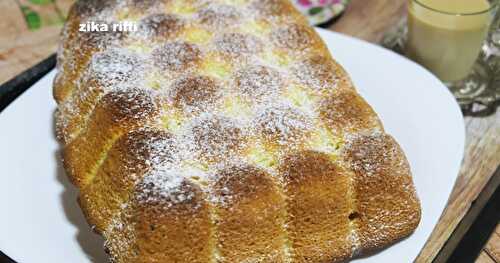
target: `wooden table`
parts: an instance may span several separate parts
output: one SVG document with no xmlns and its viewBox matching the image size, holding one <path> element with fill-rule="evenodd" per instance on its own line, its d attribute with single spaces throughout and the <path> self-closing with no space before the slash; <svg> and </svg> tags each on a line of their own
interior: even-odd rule
<svg viewBox="0 0 500 263">
<path fill-rule="evenodd" d="M 488 191 L 491 191 L 491 179 L 494 172 L 500 164 L 500 109 L 495 114 L 488 117 L 478 118 L 466 117 L 466 144 L 465 155 L 461 171 L 449 200 L 448 204 L 430 238 L 415 262 L 431 262 L 446 244 L 445 248 L 451 251 L 459 240 L 449 240 L 453 232 L 464 232 L 470 224 L 474 217 L 463 219 L 466 214 L 478 208 L 472 205 L 490 180 Z M 1 0 L 0 5 L 0 49 L 0 84 L 20 73 L 55 52 L 61 25 L 46 26 L 36 31 L 30 31 L 24 22 L 23 16 L 17 4 L 21 0 Z M 384 34 L 399 21 L 405 14 L 405 0 L 352 0 L 352 4 L 348 8 L 345 14 L 332 25 L 329 29 L 376 43 L 380 42 Z M 500 262 L 500 227 L 497 227 L 490 240 L 481 253 L 477 261 L 486 263 Z M 56 0 L 57 4 L 63 13 L 67 12 L 72 0 Z"/>
</svg>

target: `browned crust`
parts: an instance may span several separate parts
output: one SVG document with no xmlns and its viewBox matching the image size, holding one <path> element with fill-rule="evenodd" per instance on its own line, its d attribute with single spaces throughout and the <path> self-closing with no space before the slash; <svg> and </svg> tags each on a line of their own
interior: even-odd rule
<svg viewBox="0 0 500 263">
<path fill-rule="evenodd" d="M 345 70 L 332 59 L 324 43 L 288 0 L 248 0 L 248 11 L 254 11 L 262 32 L 250 33 L 232 26 L 244 18 L 239 7 L 227 7 L 219 14 L 220 3 L 211 7 L 199 1 L 149 0 L 127 0 L 121 4 L 130 12 L 125 16 L 135 17 L 149 33 L 137 39 L 137 35 L 108 33 L 92 34 L 78 32 L 78 25 L 96 14 L 102 14 L 117 8 L 117 1 L 78 1 L 72 9 L 65 27 L 58 62 L 59 72 L 54 83 L 54 97 L 59 104 L 56 123 L 58 136 L 64 146 L 63 152 L 64 166 L 71 180 L 80 189 L 80 204 L 88 221 L 106 240 L 106 246 L 114 262 L 338 262 L 383 248 L 412 233 L 420 221 L 420 208 L 406 157 L 394 139 L 385 133 L 376 113 L 356 92 Z M 312 114 L 319 114 L 319 120 L 310 120 L 308 116 L 283 114 L 269 118 L 253 119 L 252 127 L 240 128 L 233 117 L 211 111 L 224 102 L 219 92 L 229 89 L 247 104 L 263 103 L 274 94 L 286 95 L 292 85 L 304 88 L 313 103 L 319 103 Z M 168 79 L 169 96 L 155 90 L 143 83 L 137 85 L 109 85 L 104 77 L 91 70 L 93 60 L 112 49 L 128 45 L 139 41 L 151 49 L 148 61 L 130 64 L 138 71 L 162 75 L 160 81 Z M 172 117 L 170 110 L 190 121 L 188 127 L 193 145 L 176 145 L 195 149 L 186 161 L 198 160 L 199 169 L 217 166 L 216 175 L 207 182 L 192 174 L 184 174 L 180 184 L 162 194 L 151 190 L 154 183 L 145 179 L 153 173 L 168 173 L 158 168 L 158 162 L 170 162 L 177 152 L 174 132 L 170 133 L 161 121 Z M 308 139 L 315 135 L 309 128 L 317 123 L 340 142 L 341 152 L 319 152 L 308 148 Z M 245 158 L 256 143 L 273 155 L 272 167 L 258 168 L 246 160 L 236 165 L 226 165 Z M 180 11 L 191 13 L 201 24 L 195 25 L 184 16 L 165 14 L 181 3 L 192 8 Z M 195 34 L 207 34 L 204 44 L 184 38 L 197 26 L 201 30 Z M 270 60 L 269 68 L 255 66 L 254 56 Z M 289 72 L 287 80 L 272 64 L 278 63 Z M 107 67 L 118 72 L 128 84 L 130 75 L 114 67 Z M 168 147 L 154 150 L 147 147 L 160 144 Z M 214 72 L 202 72 L 211 65 Z M 208 54 L 204 45 L 212 45 Z"/>
<path fill-rule="evenodd" d="M 139 24 L 139 30 L 147 31 L 147 37 L 162 39 L 166 39 L 177 36 L 181 30 L 185 27 L 185 23 L 177 16 L 173 15 L 169 15 L 161 13 L 156 13 L 158 14 L 153 14 L 142 19 Z"/>
<path fill-rule="evenodd" d="M 105 95 L 94 111 L 84 131 L 76 138 L 64 147 L 63 152 L 63 164 L 71 179 L 74 184 L 79 187 L 85 186 L 93 177 L 104 158 L 106 153 L 117 139 L 123 134 L 148 119 L 152 119 L 159 114 L 159 107 L 152 97 L 137 89 L 135 92 L 111 92 Z"/>
<path fill-rule="evenodd" d="M 283 225 L 285 216 L 284 201 L 280 193 L 270 175 L 263 171 L 250 166 L 237 167 L 239 166 L 225 168 L 217 174 L 218 179 L 213 187 L 214 198 L 219 199 L 221 204 L 216 207 L 217 220 L 216 229 L 218 240 L 218 248 L 222 257 L 222 262 L 244 262 L 250 260 L 264 262 L 287 262 L 283 251 L 286 239 L 283 232 Z"/>
<path fill-rule="evenodd" d="M 266 96 L 281 92 L 283 90 L 285 81 L 278 71 L 269 67 L 259 65 L 257 66 L 252 66 L 245 68 L 236 74 L 234 81 L 234 87 L 245 100 L 250 101 L 255 100 L 259 101 L 264 100 Z"/>
<path fill-rule="evenodd" d="M 251 54 L 254 54 L 262 51 L 263 44 L 259 40 L 254 37 L 245 34 L 239 33 L 227 33 L 216 39 L 214 44 L 217 46 L 217 50 L 221 52 L 224 55 L 230 57 L 238 57 Z"/>
<path fill-rule="evenodd" d="M 199 112 L 206 109 L 214 104 L 217 99 L 220 99 L 221 95 L 221 88 L 218 82 L 209 76 L 189 76 L 176 81 L 171 88 L 172 89 L 173 105 L 181 110 L 185 110 Z"/>
<path fill-rule="evenodd" d="M 58 58 L 57 67 L 59 71 L 54 81 L 53 96 L 57 102 L 61 102 L 69 96 L 75 87 L 74 83 L 78 80 L 93 54 L 104 49 L 115 41 L 119 41 L 124 39 L 125 33 L 112 31 L 100 32 L 79 32 L 79 24 L 85 22 L 85 11 L 79 10 L 85 7 L 78 8 L 77 4 L 71 9 L 67 22 L 64 27 L 62 33 L 64 40 L 60 45 L 58 52 Z M 110 1 L 90 1 L 93 2 L 100 2 L 104 3 Z M 79 4 L 87 1 L 78 1 Z M 63 60 L 59 59 L 64 56 Z M 92 12 L 86 9 L 88 12 Z"/>
<path fill-rule="evenodd" d="M 383 129 L 378 117 L 368 103 L 352 89 L 339 88 L 334 90 L 332 94 L 322 101 L 320 108 L 320 116 L 330 130 L 335 134 L 353 133 L 367 131 L 374 129 Z"/>
<path fill-rule="evenodd" d="M 280 28 L 274 31 L 271 36 L 273 43 L 276 47 L 290 50 L 294 50 L 301 51 L 306 49 L 310 49 L 314 50 L 321 49 L 324 45 L 320 38 L 314 31 L 311 27 L 301 24 L 292 24 L 286 27 Z"/>
<path fill-rule="evenodd" d="M 351 241 L 351 231 L 349 223 L 349 216 L 352 210 L 349 193 L 350 178 L 348 173 L 335 163 L 326 155 L 318 152 L 306 151 L 287 156 L 282 162 L 280 169 L 284 183 L 284 192 L 287 197 L 287 219 L 288 233 L 292 247 L 293 258 L 294 262 L 338 262 L 351 257 L 353 253 L 354 245 Z"/>
<path fill-rule="evenodd" d="M 340 65 L 332 59 L 329 53 L 325 54 L 320 54 L 309 57 L 301 61 L 296 66 L 295 64 L 292 71 L 295 75 L 295 76 L 302 85 L 309 86 L 323 94 L 329 95 L 335 90 L 334 87 L 349 89 L 354 89 L 353 85 L 348 75 L 341 65 Z M 304 76 L 309 76 L 305 78 Z"/>
<path fill-rule="evenodd" d="M 409 165 L 399 145 L 390 135 L 381 133 L 379 134 L 356 137 L 346 145 L 346 161 L 355 173 L 354 182 L 357 207 L 356 212 L 358 232 L 358 236 L 360 243 L 360 251 L 367 254 L 387 246 L 412 233 L 419 223 L 421 215 L 420 206 L 412 181 Z"/>
<path fill-rule="evenodd" d="M 262 136 L 264 142 L 272 147 L 293 148 L 300 148 L 307 141 L 311 134 L 311 125 L 312 121 L 310 117 L 294 110 L 288 107 L 278 108 L 271 108 L 273 107 L 263 110 L 262 114 L 257 117 L 256 128 Z"/>
<path fill-rule="evenodd" d="M 178 42 L 170 42 L 160 46 L 152 51 L 153 58 L 155 65 L 164 70 L 170 70 L 179 72 L 184 71 L 195 66 L 200 62 L 201 58 L 201 54 L 199 49 L 196 45 L 188 43 L 182 42 L 176 41 Z"/>
<path fill-rule="evenodd" d="M 300 20 L 303 24 L 307 23 L 306 18 L 304 17 L 298 12 L 290 1 L 274 0 L 251 0 L 250 7 L 255 10 L 261 15 L 272 19 L 286 19 L 291 17 L 294 19 Z"/>
<path fill-rule="evenodd" d="M 136 194 L 129 207 L 124 209 L 119 223 L 111 225 L 107 238 L 109 238 L 108 247 L 116 262 L 131 262 L 146 263 L 157 262 L 202 263 L 211 262 L 213 245 L 211 241 L 212 231 L 209 208 L 204 196 L 199 187 L 188 182 L 184 182 L 175 194 L 168 199 L 160 199 L 147 193 L 145 194 L 140 190 Z M 181 195 L 191 197 L 185 200 L 180 198 Z M 147 201 L 150 198 L 161 201 Z"/>
<path fill-rule="evenodd" d="M 57 114 L 58 122 L 60 126 L 57 130 L 59 139 L 66 143 L 68 142 L 84 128 L 89 117 L 104 94 L 109 91 L 111 83 L 115 86 L 124 90 L 129 88 L 124 87 L 126 83 L 133 83 L 134 79 L 138 74 L 131 71 L 142 69 L 144 61 L 141 60 L 134 55 L 124 55 L 113 49 L 109 49 L 94 55 L 94 61 L 99 60 L 97 63 L 102 63 L 109 67 L 117 67 L 112 76 L 107 72 L 101 72 L 95 69 L 99 65 L 93 65 L 93 62 L 89 63 L 85 70 L 86 77 L 83 78 L 76 82 L 74 89 L 68 96 L 66 102 L 60 104 Z M 117 63 L 124 63 L 131 68 L 119 70 Z M 129 92 L 133 92 L 134 86 Z M 114 58 L 119 55 L 119 58 Z"/>
<path fill-rule="evenodd" d="M 102 233 L 110 223 L 111 220 L 119 213 L 121 206 L 127 202 L 131 197 L 132 191 L 136 183 L 140 181 L 151 168 L 155 165 L 172 161 L 178 149 L 177 143 L 170 134 L 160 130 L 152 129 L 139 129 L 125 134 L 117 140 L 107 154 L 103 163 L 94 178 L 85 187 L 81 188 L 80 193 L 79 202 L 82 209 L 87 216 L 89 223 L 94 226 L 97 232 Z M 152 145 L 160 145 L 159 147 Z"/>
<path fill-rule="evenodd" d="M 211 118 L 201 117 L 199 119 L 191 129 L 193 134 L 193 139 L 196 144 L 196 147 L 199 152 L 198 154 L 200 159 L 210 162 L 221 162 L 229 155 L 233 155 L 237 154 L 243 150 L 245 146 L 246 138 L 243 130 L 235 125 L 234 120 L 226 117 L 215 116 Z"/>
<path fill-rule="evenodd" d="M 242 15 L 235 7 L 228 5 L 221 5 L 217 6 L 209 6 L 201 9 L 197 14 L 199 18 L 200 24 L 205 25 L 209 28 L 213 27 L 218 28 L 229 27 L 236 23 L 240 19 Z"/>
</svg>

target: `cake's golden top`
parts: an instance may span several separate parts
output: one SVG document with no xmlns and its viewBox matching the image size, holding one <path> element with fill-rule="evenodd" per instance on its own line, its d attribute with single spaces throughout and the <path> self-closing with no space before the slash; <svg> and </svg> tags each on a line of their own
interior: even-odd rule
<svg viewBox="0 0 500 263">
<path fill-rule="evenodd" d="M 78 1 L 72 10 L 62 36 L 62 44 L 58 54 L 58 73 L 54 87 L 54 95 L 59 105 L 56 116 L 58 136 L 64 144 L 64 162 L 69 175 L 81 191 L 80 201 L 89 221 L 105 236 L 112 258 L 118 262 L 321 262 L 350 258 L 357 251 L 384 246 L 410 233 L 418 222 L 419 210 L 406 159 L 396 143 L 385 133 L 374 111 L 356 92 L 344 70 L 332 60 L 325 45 L 303 17 L 285 0 L 187 0 L 136 0 L 114 1 Z M 79 23 L 94 22 L 111 24 L 126 21 L 138 23 L 138 32 L 78 32 Z M 373 200 L 363 195 L 369 187 L 389 194 L 373 192 Z M 372 185 L 364 185 L 369 180 L 375 180 Z"/>
</svg>

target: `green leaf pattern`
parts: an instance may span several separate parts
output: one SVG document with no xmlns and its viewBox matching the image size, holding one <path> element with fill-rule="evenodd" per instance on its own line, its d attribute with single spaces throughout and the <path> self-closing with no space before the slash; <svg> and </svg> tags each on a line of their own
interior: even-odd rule
<svg viewBox="0 0 500 263">
<path fill-rule="evenodd" d="M 348 4 L 349 4 L 350 0 L 289 0 L 293 2 L 297 9 L 307 16 L 310 24 L 315 25 L 321 24 L 327 22 L 335 17 L 339 16 L 344 11 Z"/>
<path fill-rule="evenodd" d="M 42 27 L 57 24 L 62 24 L 64 21 L 64 17 L 61 13 L 55 1 L 56 0 L 27 0 L 23 1 L 17 0 L 18 4 L 25 19 L 27 26 L 29 30 L 36 30 Z M 42 10 L 43 12 L 39 12 L 36 10 Z M 47 13 L 43 11 L 48 10 Z"/>
<path fill-rule="evenodd" d="M 37 5 L 46 5 L 54 2 L 54 0 L 29 0 L 29 2 L 30 2 Z"/>
</svg>

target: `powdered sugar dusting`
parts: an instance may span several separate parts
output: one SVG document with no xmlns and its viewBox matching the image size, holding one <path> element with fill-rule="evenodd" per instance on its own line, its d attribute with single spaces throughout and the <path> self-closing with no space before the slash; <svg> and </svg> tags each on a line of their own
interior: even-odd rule
<svg viewBox="0 0 500 263">
<path fill-rule="evenodd" d="M 275 69 L 264 66 L 258 65 L 256 66 L 251 66 L 238 71 L 235 75 L 235 86 L 243 97 L 247 100 L 265 101 L 269 99 L 276 99 L 283 88 L 284 82 L 283 76 Z"/>
<path fill-rule="evenodd" d="M 176 41 L 159 46 L 153 50 L 152 54 L 155 65 L 164 70 L 168 70 L 177 71 L 185 70 L 196 65 L 196 64 L 201 58 L 201 53 L 199 49 L 196 45 L 188 43 Z"/>
<path fill-rule="evenodd" d="M 309 59 L 302 61 L 298 63 L 292 67 L 292 71 L 295 78 L 302 84 L 310 87 L 316 90 L 330 90 L 336 88 L 338 84 L 340 78 L 336 74 L 337 70 L 329 58 L 321 57 L 314 57 Z"/>
<path fill-rule="evenodd" d="M 216 39 L 215 43 L 216 49 L 227 55 L 232 56 L 249 55 L 254 54 L 262 50 L 262 43 L 256 37 L 239 33 L 227 33 Z"/>
<path fill-rule="evenodd" d="M 236 7 L 228 5 L 221 4 L 209 3 L 208 6 L 200 10 L 197 14 L 197 18 L 202 25 L 206 25 L 210 28 L 214 28 L 221 29 L 225 27 L 232 27 L 236 25 L 239 21 L 241 19 L 242 15 Z"/>
<path fill-rule="evenodd" d="M 147 57 L 123 48 L 109 48 L 104 51 L 94 54 L 82 77 L 76 84 L 75 91 L 67 100 L 60 104 L 58 122 L 63 132 L 63 136 L 68 142 L 77 135 L 80 129 L 72 129 L 67 126 L 77 120 L 86 120 L 93 110 L 95 106 L 102 97 L 108 93 L 114 91 L 125 90 L 132 92 L 145 86 L 144 81 L 146 69 L 149 67 Z"/>
<path fill-rule="evenodd" d="M 371 145 L 380 146 L 386 151 L 384 156 L 389 157 L 396 154 L 393 149 L 385 148 L 375 125 L 367 127 L 363 132 L 373 133 L 369 143 L 357 145 L 358 131 L 338 132 L 330 126 L 339 125 L 340 121 L 333 124 L 322 119 L 321 111 L 333 92 L 342 85 L 343 71 L 323 53 L 315 34 L 285 0 L 242 1 L 208 1 L 148 0 L 104 1 L 80 1 L 73 12 L 84 21 L 101 21 L 108 23 L 130 20 L 138 22 L 140 31 L 129 34 L 79 34 L 67 28 L 62 35 L 64 43 L 58 53 L 58 75 L 55 86 L 62 91 L 57 114 L 57 128 L 66 143 L 79 136 L 86 136 L 80 132 L 86 128 L 96 109 L 104 109 L 112 113 L 109 118 L 114 128 L 124 123 L 133 123 L 120 133 L 133 139 L 130 153 L 139 159 L 129 163 L 135 184 L 135 194 L 122 208 L 122 212 L 132 209 L 130 205 L 163 206 L 167 212 L 184 206 L 188 209 L 198 209 L 202 200 L 213 205 L 229 206 L 237 196 L 220 176 L 226 176 L 241 186 L 246 172 L 258 170 L 260 176 L 270 179 L 269 184 L 279 183 L 280 172 L 278 167 L 284 156 L 296 151 L 319 150 L 308 144 L 319 130 L 327 137 L 321 145 L 346 140 L 344 150 L 324 152 L 330 157 L 350 157 L 351 169 L 372 174 L 383 167 L 383 162 L 373 155 Z M 124 253 L 137 237 L 114 238 L 114 232 L 125 233 L 129 226 L 122 220 L 123 216 L 117 216 L 108 228 L 109 246 Z M 366 115 L 360 115 L 361 121 L 375 122 L 376 116 L 365 121 Z M 217 181 L 221 184 L 217 196 L 213 191 Z M 354 144 L 357 150 L 353 153 L 348 151 Z M 137 169 L 137 163 L 141 163 L 145 169 Z M 222 170 L 231 172 L 220 175 Z"/>
<path fill-rule="evenodd" d="M 312 119 L 306 114 L 297 109 L 285 104 L 279 104 L 263 109 L 256 119 L 257 126 L 261 133 L 271 141 L 276 141 L 279 145 L 284 145 L 296 143 L 300 141 L 304 141 L 307 134 L 313 127 Z"/>
<path fill-rule="evenodd" d="M 169 96 L 174 106 L 188 113 L 198 113 L 212 109 L 216 102 L 220 100 L 222 96 L 222 90 L 221 83 L 211 77 L 205 76 L 187 76 L 181 78 L 172 84 L 171 88 L 169 90 Z"/>
<path fill-rule="evenodd" d="M 120 85 L 126 85 L 130 86 L 138 83 L 135 81 L 142 79 L 145 71 L 148 66 L 148 57 L 134 52 L 128 49 L 122 48 L 112 48 L 95 54 L 92 58 L 88 68 L 88 72 L 84 75 L 87 77 L 94 78 L 101 82 L 105 88 L 109 88 L 118 87 Z"/>
<path fill-rule="evenodd" d="M 141 190 L 138 195 L 138 200 L 146 203 L 151 202 L 155 203 L 161 200 L 169 200 L 168 204 L 183 202 L 192 198 L 194 196 L 188 193 L 184 194 L 181 189 L 182 183 L 185 179 L 185 176 L 181 173 L 178 170 L 166 167 L 156 167 L 155 169 L 146 175 L 139 186 Z"/>
<path fill-rule="evenodd" d="M 401 158 L 395 158 L 398 156 L 396 147 L 392 144 L 392 140 L 387 138 L 389 136 L 379 131 L 375 131 L 371 133 L 347 135 L 345 147 L 343 150 L 349 161 L 349 164 L 354 171 L 359 171 L 366 175 L 374 175 L 381 172 L 382 169 L 386 169 L 389 167 L 395 167 L 390 163 Z M 398 165 L 402 165 L 400 162 Z"/>
<path fill-rule="evenodd" d="M 238 120 L 229 118 L 219 115 L 207 113 L 195 119 L 192 124 L 190 134 L 188 135 L 193 142 L 194 149 L 197 153 L 200 159 L 208 161 L 221 161 L 229 156 L 234 155 L 244 148 L 246 143 L 245 132 Z"/>
<path fill-rule="evenodd" d="M 169 15 L 161 13 L 157 13 L 143 18 L 139 23 L 139 30 L 133 33 L 138 38 L 147 40 L 153 38 L 160 38 L 167 39 L 174 36 L 180 32 L 185 26 L 185 21 L 181 18 L 177 16 L 173 15 Z"/>
</svg>

